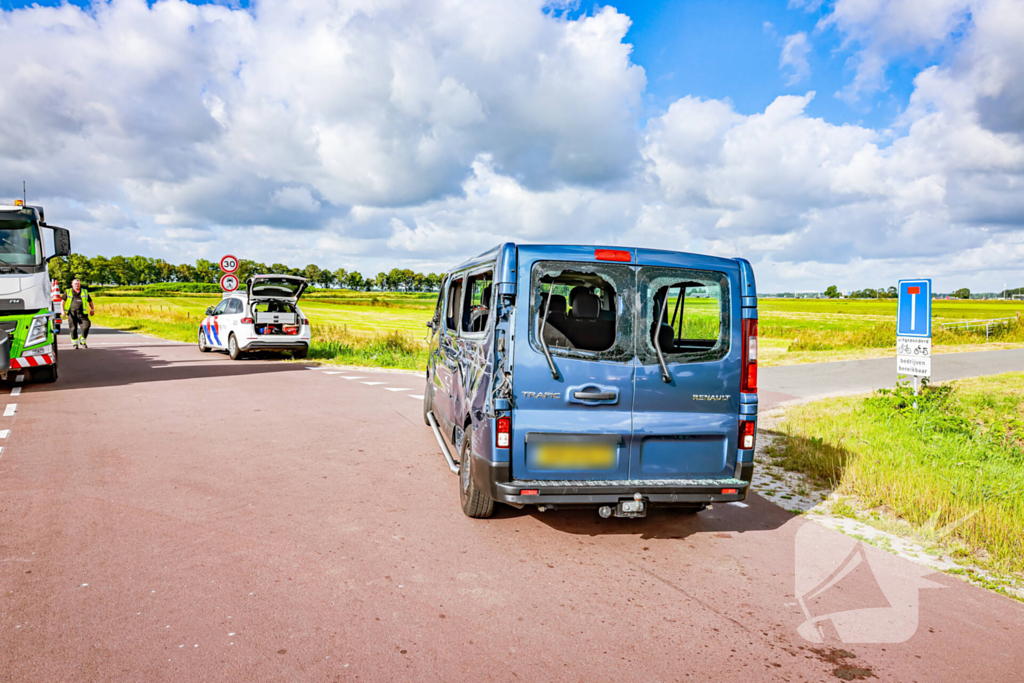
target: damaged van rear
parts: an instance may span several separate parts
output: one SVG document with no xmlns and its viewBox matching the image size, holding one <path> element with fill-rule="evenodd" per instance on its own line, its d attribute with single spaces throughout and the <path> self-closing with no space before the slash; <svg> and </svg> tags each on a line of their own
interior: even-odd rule
<svg viewBox="0 0 1024 683">
<path fill-rule="evenodd" d="M 460 506 L 469 517 L 488 517 L 497 502 L 546 510 L 580 506 L 596 508 L 602 517 L 643 517 L 652 505 L 699 511 L 711 503 L 744 500 L 752 478 L 757 411 L 757 297 L 753 271 L 748 261 L 661 250 L 505 244 L 458 266 L 445 276 L 432 319 L 423 419 L 431 426 L 450 469 L 459 475 Z"/>
</svg>

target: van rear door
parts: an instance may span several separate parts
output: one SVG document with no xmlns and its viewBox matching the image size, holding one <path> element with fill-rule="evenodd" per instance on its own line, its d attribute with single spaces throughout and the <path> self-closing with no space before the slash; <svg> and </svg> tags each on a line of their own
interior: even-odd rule
<svg viewBox="0 0 1024 683">
<path fill-rule="evenodd" d="M 511 463 L 513 477 L 518 480 L 623 480 L 628 477 L 634 383 L 632 302 L 635 298 L 636 270 L 631 264 L 635 251 L 596 250 L 592 247 L 519 247 L 513 380 L 514 398 Z"/>
<path fill-rule="evenodd" d="M 742 359 L 739 264 L 733 260 L 667 251 L 637 249 L 637 351 L 629 477 L 635 480 L 672 479 L 721 479 L 733 477 L 736 468 Z"/>
</svg>

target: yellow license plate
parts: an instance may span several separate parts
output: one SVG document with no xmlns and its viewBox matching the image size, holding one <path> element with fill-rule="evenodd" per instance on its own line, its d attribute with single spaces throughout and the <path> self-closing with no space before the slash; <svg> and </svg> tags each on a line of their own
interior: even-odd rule
<svg viewBox="0 0 1024 683">
<path fill-rule="evenodd" d="M 615 464 L 616 449 L 613 444 L 605 443 L 589 443 L 554 442 L 537 444 L 536 448 L 535 467 L 545 469 L 569 470 L 600 469 L 612 469 Z"/>
</svg>

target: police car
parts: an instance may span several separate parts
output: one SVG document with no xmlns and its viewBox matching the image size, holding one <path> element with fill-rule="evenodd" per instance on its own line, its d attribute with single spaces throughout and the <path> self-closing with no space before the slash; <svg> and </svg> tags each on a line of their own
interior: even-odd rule
<svg viewBox="0 0 1024 683">
<path fill-rule="evenodd" d="M 226 350 L 232 360 L 238 360 L 244 352 L 261 350 L 290 351 L 294 359 L 307 357 L 310 341 L 310 323 L 298 307 L 297 301 L 309 283 L 305 278 L 288 275 L 264 274 L 247 279 L 245 292 L 228 292 L 218 305 L 207 309 L 206 316 L 198 330 L 198 346 L 201 351 Z"/>
</svg>

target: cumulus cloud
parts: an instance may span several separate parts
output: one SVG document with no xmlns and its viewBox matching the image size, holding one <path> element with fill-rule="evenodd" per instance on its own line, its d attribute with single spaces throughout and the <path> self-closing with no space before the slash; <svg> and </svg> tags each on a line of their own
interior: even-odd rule
<svg viewBox="0 0 1024 683">
<path fill-rule="evenodd" d="M 1024 207 L 1024 9 L 1014 0 L 885 2 L 840 0 L 827 11 L 819 30 L 838 30 L 856 57 L 850 97 L 883 87 L 885 64 L 912 46 L 947 56 L 917 76 L 909 105 L 890 131 L 830 123 L 806 113 L 815 92 L 779 96 L 764 111 L 741 115 L 729 101 L 684 96 L 640 124 L 646 79 L 624 40 L 631 20 L 608 6 L 575 19 L 539 0 L 312 0 L 302 3 L 268 0 L 248 10 L 170 1 L 116 0 L 83 10 L 70 5 L 2 12 L 0 54 L 10 69 L 0 88 L 0 186 L 19 187 L 23 177 L 52 220 L 73 227 L 76 247 L 88 253 L 140 252 L 181 260 L 232 253 L 267 262 L 318 263 L 331 267 L 440 269 L 502 241 L 579 242 L 663 247 L 749 257 L 756 262 L 761 286 L 769 289 L 856 286 L 892 281 L 897 263 L 944 285 L 992 286 L 989 278 L 1020 277 Z M 785 39 L 779 64 L 794 85 L 809 77 L 810 38 L 799 32 Z"/>
<path fill-rule="evenodd" d="M 799 32 L 788 36 L 784 39 L 779 64 L 780 69 L 789 75 L 785 84 L 791 86 L 796 85 L 810 76 L 811 70 L 808 58 L 811 48 L 806 32 Z"/>
</svg>

